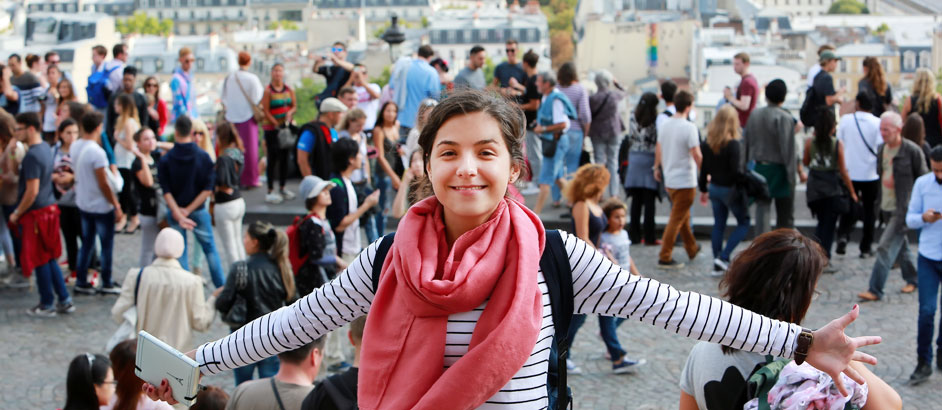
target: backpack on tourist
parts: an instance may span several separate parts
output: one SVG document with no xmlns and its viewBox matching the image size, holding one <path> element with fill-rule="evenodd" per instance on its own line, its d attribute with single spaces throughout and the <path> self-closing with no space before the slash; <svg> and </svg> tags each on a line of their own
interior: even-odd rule
<svg viewBox="0 0 942 410">
<path fill-rule="evenodd" d="M 309 256 L 306 254 L 302 255 L 300 249 L 300 225 L 311 215 L 306 215 L 304 216 L 296 216 L 290 226 L 288 226 L 285 232 L 289 242 L 289 260 L 294 274 L 297 275 L 300 269 L 306 262 Z"/>
<path fill-rule="evenodd" d="M 568 386 L 566 360 L 568 356 L 571 341 L 567 338 L 574 309 L 571 269 L 562 236 L 558 230 L 546 230 L 546 245 L 540 260 L 540 267 L 544 277 L 550 298 L 553 323 L 555 332 L 548 365 L 547 381 L 549 409 L 565 410 L 573 398 Z M 394 241 L 395 232 L 383 236 L 374 256 L 373 266 L 383 266 L 387 254 Z M 371 275 L 374 295 L 378 289 L 382 269 L 378 274 Z M 559 391 L 566 391 L 565 395 L 558 395 Z"/>
<path fill-rule="evenodd" d="M 93 72 L 88 78 L 86 90 L 88 99 L 88 102 L 97 108 L 102 109 L 107 108 L 110 96 L 110 92 L 108 88 L 110 74 L 122 66 L 118 65 L 110 69 Z"/>
</svg>

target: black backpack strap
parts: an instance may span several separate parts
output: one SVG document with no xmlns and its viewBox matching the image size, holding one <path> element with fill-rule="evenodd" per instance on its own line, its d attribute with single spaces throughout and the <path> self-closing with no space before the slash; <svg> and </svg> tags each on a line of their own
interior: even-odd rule
<svg viewBox="0 0 942 410">
<path fill-rule="evenodd" d="M 135 285 L 134 302 L 134 306 L 137 306 L 138 296 L 138 292 L 140 284 L 141 278 L 144 269 L 143 266 L 140 270 L 138 275 L 136 279 Z"/>
<path fill-rule="evenodd" d="M 572 274 L 567 252 L 561 235 L 558 230 L 547 230 L 545 248 L 540 261 L 540 266 L 548 289 L 555 332 L 554 340 L 557 352 L 557 375 L 556 380 L 557 394 L 556 409 L 564 409 L 568 407 L 569 401 L 567 383 L 567 371 L 566 362 L 571 341 L 567 339 L 574 308 L 572 281 Z"/>
<path fill-rule="evenodd" d="M 395 232 L 392 232 L 382 237 L 382 238 L 376 250 L 373 261 L 372 272 L 372 282 L 374 295 L 376 294 L 382 272 L 382 267 L 389 251 L 394 241 Z"/>
<path fill-rule="evenodd" d="M 283 404 L 283 402 L 277 389 L 274 377 L 270 377 L 272 378 L 269 378 L 273 392 L 280 410 L 285 410 L 285 408 Z"/>
</svg>

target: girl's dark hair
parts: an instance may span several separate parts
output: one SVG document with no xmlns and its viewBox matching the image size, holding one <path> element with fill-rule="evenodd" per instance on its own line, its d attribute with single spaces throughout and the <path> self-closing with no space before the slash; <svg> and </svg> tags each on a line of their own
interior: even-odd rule
<svg viewBox="0 0 942 410">
<path fill-rule="evenodd" d="M 908 116 L 905 121 L 900 134 L 905 138 L 917 144 L 917 146 L 922 147 L 925 140 L 925 128 L 923 118 L 917 113 L 913 113 Z"/>
<path fill-rule="evenodd" d="M 154 93 L 155 102 L 160 92 L 160 83 L 158 79 L 154 76 L 149 76 L 145 79 L 144 84 L 151 81 L 157 82 L 157 89 Z M 144 87 L 145 91 L 145 95 L 146 93 L 146 87 Z"/>
<path fill-rule="evenodd" d="M 730 303 L 774 319 L 800 324 L 810 306 L 818 280 L 827 262 L 827 257 L 818 243 L 793 229 L 778 229 L 759 236 L 742 252 L 732 261 L 726 274 L 720 283 L 723 294 Z M 733 348 L 722 346 L 724 353 L 733 352 Z"/>
<path fill-rule="evenodd" d="M 836 124 L 835 115 L 832 109 L 828 108 L 823 108 L 819 110 L 819 115 L 816 120 L 814 126 L 814 137 L 813 142 L 821 156 L 831 156 L 832 142 L 831 137 L 833 134 Z"/>
<path fill-rule="evenodd" d="M 385 112 L 387 106 L 392 105 L 396 107 L 396 111 L 398 115 L 399 107 L 395 102 L 391 101 L 386 101 L 380 108 L 377 114 L 376 121 L 373 128 L 380 127 L 384 127 L 392 124 L 386 124 L 383 113 Z"/>
<path fill-rule="evenodd" d="M 78 126 L 77 122 L 71 118 L 66 118 L 61 122 L 57 128 L 57 133 L 62 133 L 67 127 L 72 126 Z"/>
<path fill-rule="evenodd" d="M 69 117 L 78 122 L 81 122 L 81 119 L 84 115 L 89 109 L 87 104 L 76 101 L 68 101 L 65 103 L 69 108 Z"/>
<path fill-rule="evenodd" d="M 13 116 L 9 114 L 4 110 L 0 110 L 0 144 L 1 142 L 4 148 L 8 142 L 14 137 L 15 124 L 15 120 Z"/>
<path fill-rule="evenodd" d="M 610 219 L 613 212 L 620 209 L 627 211 L 627 205 L 617 197 L 612 197 L 602 203 L 601 207 L 606 218 Z"/>
<path fill-rule="evenodd" d="M 330 154 L 332 167 L 335 172 L 341 173 L 347 169 L 350 165 L 350 159 L 355 158 L 359 152 L 359 146 L 356 141 L 355 141 L 350 138 L 342 138 L 330 146 Z"/>
<path fill-rule="evenodd" d="M 557 75 L 557 79 L 560 86 L 566 87 L 571 86 L 574 82 L 578 81 L 578 76 L 576 68 L 574 62 L 568 62 L 561 65 L 558 70 Z"/>
<path fill-rule="evenodd" d="M 66 385 L 66 403 L 62 410 L 98 410 L 99 402 L 95 389 L 95 385 L 100 385 L 104 382 L 111 363 L 108 357 L 98 354 L 84 353 L 76 356 L 71 362 L 68 369 Z M 137 389 L 140 390 L 140 384 Z"/>
<path fill-rule="evenodd" d="M 113 410 L 135 410 L 142 395 L 142 387 L 143 381 L 135 375 L 135 368 L 136 350 L 137 344 L 136 339 L 129 339 L 115 345 L 109 356 L 112 363 L 112 367 L 117 383 L 115 393 L 117 397 Z"/>
<path fill-rule="evenodd" d="M 515 104 L 496 95 L 476 90 L 462 90 L 453 94 L 434 107 L 429 115 L 428 121 L 422 130 L 418 140 L 419 145 L 422 150 L 424 163 L 428 165 L 438 131 L 448 120 L 455 117 L 475 113 L 484 113 L 496 121 L 500 130 L 510 155 L 512 164 L 516 164 L 521 169 L 521 179 L 526 171 L 523 144 L 525 137 L 525 118 L 522 110 Z M 426 168 L 425 176 L 421 178 L 423 182 L 425 196 L 419 196 L 423 198 L 432 194 Z"/>
<path fill-rule="evenodd" d="M 191 410 L 225 410 L 229 397 L 227 393 L 219 387 L 213 386 L 208 386 L 206 389 L 198 393 L 195 404 L 189 408 Z"/>
<path fill-rule="evenodd" d="M 215 129 L 217 140 L 219 143 L 220 149 L 229 148 L 234 143 L 239 151 L 245 151 L 242 140 L 239 135 L 237 130 L 231 122 L 223 121 L 217 124 Z"/>
<path fill-rule="evenodd" d="M 659 100 L 656 94 L 649 92 L 645 92 L 641 97 L 635 109 L 634 113 L 635 119 L 641 128 L 645 128 L 655 123 L 658 113 L 657 107 Z"/>
<path fill-rule="evenodd" d="M 278 267 L 286 293 L 286 303 L 293 300 L 296 292 L 293 271 L 289 258 L 289 242 L 286 233 L 276 228 L 267 222 L 255 221 L 249 227 L 247 231 L 250 236 L 258 241 L 260 250 L 268 254 Z"/>
</svg>

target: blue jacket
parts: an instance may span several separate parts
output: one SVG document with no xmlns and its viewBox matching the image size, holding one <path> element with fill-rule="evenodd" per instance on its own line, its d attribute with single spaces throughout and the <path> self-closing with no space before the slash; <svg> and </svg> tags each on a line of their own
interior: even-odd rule
<svg viewBox="0 0 942 410">
<path fill-rule="evenodd" d="M 544 126 L 550 126 L 554 124 L 553 119 L 553 109 L 554 101 L 558 99 L 563 103 L 566 114 L 572 122 L 578 119 L 578 115 L 572 103 L 567 96 L 557 89 L 554 89 L 541 103 L 537 113 L 537 120 L 539 125 Z M 547 139 L 553 139 L 552 133 L 543 133 L 542 138 Z"/>
<path fill-rule="evenodd" d="M 176 143 L 174 147 L 161 157 L 158 166 L 158 180 L 164 193 L 170 193 L 181 208 L 188 206 L 202 191 L 212 191 L 214 187 L 215 175 L 214 165 L 208 154 L 201 149 L 194 143 Z M 196 209 L 203 209 L 202 204 Z"/>
</svg>

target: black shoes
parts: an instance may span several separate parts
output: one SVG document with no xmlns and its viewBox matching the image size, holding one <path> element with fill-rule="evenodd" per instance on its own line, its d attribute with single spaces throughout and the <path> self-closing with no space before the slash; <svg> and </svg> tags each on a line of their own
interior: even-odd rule
<svg viewBox="0 0 942 410">
<path fill-rule="evenodd" d="M 836 248 L 835 253 L 840 255 L 844 255 L 846 252 L 847 241 L 842 239 L 838 241 Z"/>
<path fill-rule="evenodd" d="M 928 380 L 932 373 L 932 369 L 930 365 L 927 361 L 920 360 L 916 368 L 912 374 L 909 379 L 909 385 L 917 385 L 922 383 Z"/>
</svg>

